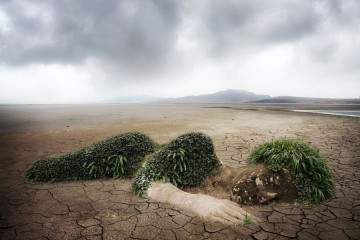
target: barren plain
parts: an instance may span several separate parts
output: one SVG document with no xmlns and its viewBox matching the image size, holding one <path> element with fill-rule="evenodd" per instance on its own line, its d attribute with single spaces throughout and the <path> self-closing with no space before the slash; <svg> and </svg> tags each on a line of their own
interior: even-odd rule
<svg viewBox="0 0 360 240">
<path fill-rule="evenodd" d="M 312 106 L 212 104 L 171 104 L 123 105 L 110 104 L 106 105 L 0 105 L 0 239 L 290 239 L 360 239 L 360 118 L 301 113 L 288 111 L 290 109 L 319 109 L 325 106 Z M 259 225 L 246 225 L 226 226 L 215 223 L 205 222 L 190 213 L 179 210 L 171 206 L 135 196 L 130 189 L 131 179 L 113 179 L 47 184 L 31 184 L 25 182 L 24 172 L 38 157 L 68 153 L 110 136 L 129 131 L 138 131 L 146 134 L 159 143 L 165 143 L 183 133 L 196 131 L 208 134 L 214 141 L 216 153 L 225 165 L 237 168 L 246 166 L 246 159 L 252 149 L 265 141 L 276 138 L 299 138 L 318 147 L 327 158 L 332 171 L 336 187 L 335 198 L 319 205 L 287 204 L 274 203 L 258 206 L 243 206 L 244 209 L 261 219 Z M 359 110 L 357 106 L 335 106 L 336 110 L 341 109 L 352 109 Z"/>
</svg>

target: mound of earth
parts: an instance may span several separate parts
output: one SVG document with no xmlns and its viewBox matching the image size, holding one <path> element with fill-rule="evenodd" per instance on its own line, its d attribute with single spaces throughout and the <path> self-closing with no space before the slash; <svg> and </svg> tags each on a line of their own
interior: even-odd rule
<svg viewBox="0 0 360 240">
<path fill-rule="evenodd" d="M 241 177 L 233 186 L 231 192 L 231 200 L 238 203 L 243 204 L 261 204 L 266 203 L 272 200 L 277 199 L 288 202 L 292 201 L 296 199 L 297 192 L 292 180 L 291 175 L 289 171 L 285 169 L 280 170 L 276 172 L 270 170 L 263 165 L 259 165 L 253 166 L 247 168 L 242 172 Z"/>
<path fill-rule="evenodd" d="M 202 186 L 194 188 L 186 188 L 186 192 L 207 194 L 217 198 L 229 199 L 240 204 L 246 204 L 250 205 L 255 204 L 264 204 L 274 200 L 278 202 L 293 202 L 297 197 L 297 191 L 293 183 L 290 172 L 286 169 L 276 172 L 268 170 L 265 165 L 260 164 L 258 165 L 253 165 L 238 169 L 234 169 L 224 166 L 221 171 L 217 176 L 211 178 L 207 178 Z"/>
</svg>

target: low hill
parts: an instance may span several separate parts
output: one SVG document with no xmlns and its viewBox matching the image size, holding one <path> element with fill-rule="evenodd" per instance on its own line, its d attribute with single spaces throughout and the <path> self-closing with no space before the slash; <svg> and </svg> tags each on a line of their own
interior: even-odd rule
<svg viewBox="0 0 360 240">
<path fill-rule="evenodd" d="M 217 92 L 210 94 L 206 94 L 194 96 L 190 96 L 175 98 L 168 98 L 160 100 L 159 102 L 166 103 L 241 103 L 260 100 L 264 99 L 271 98 L 270 96 L 266 95 L 258 95 L 254 93 L 243 90 L 237 90 L 229 89 L 223 91 Z"/>
</svg>

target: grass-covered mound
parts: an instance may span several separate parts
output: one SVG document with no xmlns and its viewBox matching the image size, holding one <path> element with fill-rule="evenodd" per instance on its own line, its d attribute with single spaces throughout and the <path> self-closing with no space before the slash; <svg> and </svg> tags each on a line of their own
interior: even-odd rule
<svg viewBox="0 0 360 240">
<path fill-rule="evenodd" d="M 299 140 L 277 139 L 261 145 L 252 152 L 248 160 L 248 163 L 253 164 L 263 163 L 267 166 L 269 170 L 278 171 L 284 168 L 289 170 L 293 176 L 295 186 L 298 193 L 298 200 L 303 202 L 318 203 L 332 197 L 334 185 L 332 179 L 331 172 L 323 156 L 316 147 L 310 145 Z"/>
<path fill-rule="evenodd" d="M 199 186 L 209 174 L 215 173 L 221 165 L 214 151 L 214 147 L 210 137 L 202 133 L 189 133 L 180 136 L 153 154 L 139 171 L 137 175 L 133 180 L 132 187 L 134 192 L 139 195 L 145 194 L 151 182 L 159 181 L 170 182 L 179 187 L 188 187 Z"/>
<path fill-rule="evenodd" d="M 89 147 L 86 147 L 76 152 L 52 158 L 44 158 L 36 161 L 30 169 L 26 173 L 26 177 L 29 181 L 36 182 L 54 182 L 76 180 L 81 180 L 110 177 L 119 177 L 131 175 L 139 168 L 139 164 L 145 156 L 154 151 L 154 144 L 150 138 L 143 134 L 135 132 L 131 132 L 123 134 L 117 135 L 96 143 Z"/>
</svg>

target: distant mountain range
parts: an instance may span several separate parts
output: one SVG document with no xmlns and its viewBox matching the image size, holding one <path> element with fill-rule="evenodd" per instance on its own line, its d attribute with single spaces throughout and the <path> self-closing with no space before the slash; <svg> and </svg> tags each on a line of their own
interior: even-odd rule
<svg viewBox="0 0 360 240">
<path fill-rule="evenodd" d="M 249 91 L 228 89 L 228 90 L 221 91 L 210 94 L 206 94 L 194 96 L 190 96 L 175 98 L 162 98 L 150 96 L 141 96 L 121 97 L 108 100 L 104 101 L 106 103 L 245 103 L 268 104 L 360 104 L 360 99 L 342 99 L 320 98 L 314 98 L 298 97 L 286 96 L 272 97 L 268 95 L 259 95 Z"/>
<path fill-rule="evenodd" d="M 266 95 L 258 95 L 254 93 L 243 90 L 235 90 L 229 89 L 227 90 L 226 90 L 210 94 L 206 94 L 194 96 L 190 96 L 175 98 L 171 98 L 161 99 L 160 102 L 173 103 L 241 103 L 255 101 L 264 99 L 271 98 L 270 96 Z"/>
</svg>

